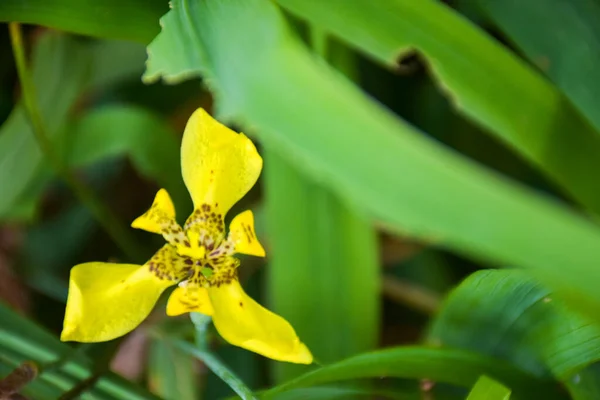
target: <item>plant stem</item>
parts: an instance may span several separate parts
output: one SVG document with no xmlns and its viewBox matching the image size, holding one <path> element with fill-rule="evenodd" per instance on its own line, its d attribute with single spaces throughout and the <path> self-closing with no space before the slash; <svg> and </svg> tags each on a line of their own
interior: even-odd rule
<svg viewBox="0 0 600 400">
<path fill-rule="evenodd" d="M 432 291 L 425 288 L 403 280 L 390 276 L 384 276 L 382 280 L 382 293 L 391 300 L 406 305 L 427 315 L 433 315 L 439 310 L 441 303 L 441 299 L 439 295 Z"/>
<path fill-rule="evenodd" d="M 55 153 L 46 131 L 37 103 L 34 86 L 26 64 L 22 34 L 20 24 L 14 22 L 9 24 L 12 47 L 22 91 L 22 95 L 26 110 L 37 142 L 42 153 L 50 163 L 58 175 L 63 179 L 78 198 L 92 213 L 98 222 L 126 255 L 132 260 L 138 261 L 143 259 L 145 253 L 118 219 L 94 194 L 87 186 L 83 185 Z"/>
<path fill-rule="evenodd" d="M 196 329 L 196 346 L 184 341 L 174 341 L 174 345 L 183 351 L 199 359 L 214 373 L 222 380 L 231 387 L 232 390 L 244 400 L 257 400 L 257 398 L 250 389 L 246 386 L 242 380 L 238 377 L 219 359 L 209 351 L 206 338 L 208 325 L 211 321 L 211 318 L 198 313 L 190 313 L 190 317 Z"/>
</svg>

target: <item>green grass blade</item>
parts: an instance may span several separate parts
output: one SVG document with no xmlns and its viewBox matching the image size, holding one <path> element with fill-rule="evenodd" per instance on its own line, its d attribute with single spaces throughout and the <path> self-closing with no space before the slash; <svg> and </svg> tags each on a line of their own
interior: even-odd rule
<svg viewBox="0 0 600 400">
<path fill-rule="evenodd" d="M 508 400 L 510 397 L 511 391 L 507 388 L 501 384 L 485 376 L 481 376 L 477 381 L 475 385 L 469 394 L 466 400 Z"/>
<path fill-rule="evenodd" d="M 491 0 L 477 0 L 476 2 L 481 8 L 507 35 L 524 53 L 528 59 L 538 66 L 566 95 L 600 132 L 600 111 L 598 107 L 598 94 L 600 90 L 600 51 L 600 3 L 586 0 L 532 0 L 528 1 L 510 0 L 499 1 Z"/>
<path fill-rule="evenodd" d="M 546 173 L 582 204 L 596 213 L 600 212 L 600 192 L 597 180 L 590 172 L 600 168 L 600 135 L 575 110 L 562 96 L 560 92 L 522 61 L 442 2 L 431 0 L 356 0 L 350 8 L 345 0 L 322 1 L 318 0 L 277 0 L 282 6 L 313 24 L 318 25 L 382 63 L 394 67 L 404 52 L 414 49 L 423 55 L 440 86 L 459 110 L 488 130 Z M 576 153 L 577 162 L 572 162 Z"/>
<path fill-rule="evenodd" d="M 34 323 L 19 315 L 0 302 L 0 364 L 4 367 L 4 371 L 14 368 L 23 361 L 30 360 L 43 367 L 60 360 L 71 353 L 73 349 L 65 343 L 61 343 L 57 338 Z M 46 400 L 53 400 L 59 397 L 51 394 L 63 393 L 71 389 L 78 383 L 92 376 L 92 361 L 78 354 L 57 368 L 42 372 L 33 382 L 26 386 L 23 393 L 35 399 Z M 105 373 L 87 393 L 80 397 L 84 400 L 157 400 L 157 398 L 139 387 L 112 373 Z"/>
<path fill-rule="evenodd" d="M 318 369 L 264 392 L 263 397 L 267 399 L 276 398 L 281 393 L 291 389 L 316 385 L 332 382 L 365 378 L 395 377 L 420 379 L 426 378 L 432 381 L 448 383 L 469 388 L 473 386 L 481 374 L 487 375 L 511 388 L 515 394 L 515 398 L 532 398 L 526 396 L 538 395 L 542 398 L 561 398 L 546 381 L 541 381 L 500 361 L 471 353 L 455 350 L 427 348 L 423 347 L 400 347 L 359 355 Z"/>
<path fill-rule="evenodd" d="M 225 365 L 224 365 L 220 359 L 210 352 L 204 349 L 198 347 L 185 341 L 178 340 L 171 343 L 181 351 L 200 360 L 214 373 L 222 380 L 239 396 L 244 400 L 257 400 L 251 389 L 247 387 L 245 383 Z"/>
<path fill-rule="evenodd" d="M 309 181 L 284 159 L 272 151 L 266 151 L 265 156 L 266 214 L 268 219 L 269 241 L 270 245 L 268 274 L 270 299 L 274 310 L 288 319 L 319 362 L 332 362 L 376 347 L 378 337 L 379 295 L 379 271 L 375 235 L 368 221 L 357 215 L 324 187 Z M 285 380 L 305 369 L 293 365 L 276 364 L 277 381 Z"/>
<path fill-rule="evenodd" d="M 80 34 L 118 39 L 124 39 L 147 43 L 159 32 L 158 18 L 168 10 L 168 2 L 163 0 L 110 0 L 94 1 L 68 0 L 30 0 L 26 1 L 16 0 L 3 0 L 0 4 L 0 22 L 18 22 L 41 25 Z"/>
</svg>

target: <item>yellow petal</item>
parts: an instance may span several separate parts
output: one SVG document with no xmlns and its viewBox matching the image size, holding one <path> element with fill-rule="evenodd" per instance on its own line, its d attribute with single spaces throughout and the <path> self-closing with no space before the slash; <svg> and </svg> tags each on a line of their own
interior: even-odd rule
<svg viewBox="0 0 600 400">
<path fill-rule="evenodd" d="M 77 265 L 71 271 L 68 296 L 63 330 L 61 336 L 62 341 L 97 342 L 110 340 L 123 335 L 134 329 L 148 316 L 162 292 L 182 278 L 186 274 L 184 261 L 178 258 L 172 246 L 166 244 L 145 266 L 94 262 Z"/>
<path fill-rule="evenodd" d="M 235 252 L 245 254 L 264 257 L 266 252 L 258 240 L 254 228 L 254 219 L 252 211 L 248 210 L 237 215 L 232 221 L 230 225 L 229 239 L 233 244 Z"/>
<path fill-rule="evenodd" d="M 167 315 L 171 316 L 175 316 L 186 313 L 193 312 L 198 312 L 209 316 L 213 315 L 213 308 L 207 291 L 205 288 L 199 287 L 188 286 L 186 287 L 177 287 L 172 293 L 169 298 L 166 310 Z"/>
<path fill-rule="evenodd" d="M 138 326 L 149 314 L 163 290 L 174 283 L 170 281 L 159 279 L 144 266 L 125 264 L 112 264 L 96 262 L 92 262 L 78 265 L 72 269 L 63 331 L 60 339 L 64 341 L 95 342 L 107 341 L 126 334 Z"/>
<path fill-rule="evenodd" d="M 162 233 L 165 225 L 172 221 L 175 221 L 175 209 L 172 201 L 168 193 L 165 189 L 160 189 L 156 195 L 151 208 L 141 216 L 134 220 L 131 225 L 133 228 L 145 230 L 154 233 Z"/>
<path fill-rule="evenodd" d="M 212 118 L 206 111 L 200 108 L 191 116 L 186 126 L 182 142 L 181 152 L 182 172 L 183 178 L 194 203 L 195 209 L 200 209 L 203 204 L 214 205 L 223 216 L 240 199 L 250 190 L 257 180 L 262 168 L 262 159 L 257 152 L 254 143 L 243 134 L 238 134 L 228 128 Z"/>
<path fill-rule="evenodd" d="M 214 310 L 213 319 L 215 327 L 223 338 L 232 344 L 276 360 L 304 364 L 312 364 L 313 356 L 305 345 L 300 341 L 293 328 L 286 320 L 261 306 L 245 293 L 236 278 L 224 285 L 207 288 Z"/>
</svg>

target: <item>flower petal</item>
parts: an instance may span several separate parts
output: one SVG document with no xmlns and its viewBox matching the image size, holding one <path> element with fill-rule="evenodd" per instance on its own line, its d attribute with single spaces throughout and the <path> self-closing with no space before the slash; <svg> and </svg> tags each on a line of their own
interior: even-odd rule
<svg viewBox="0 0 600 400">
<path fill-rule="evenodd" d="M 175 316 L 186 313 L 193 312 L 198 312 L 209 316 L 213 316 L 213 308 L 208 295 L 207 289 L 200 287 L 186 286 L 188 287 L 177 287 L 170 296 L 167 304 L 166 313 L 170 316 Z"/>
<path fill-rule="evenodd" d="M 173 247 L 166 244 L 145 266 L 94 262 L 76 265 L 71 271 L 69 289 L 63 330 L 61 336 L 62 341 L 97 342 L 110 340 L 123 335 L 134 329 L 148 316 L 162 292 L 168 287 L 174 284 L 186 274 L 182 260 L 178 259 Z"/>
<path fill-rule="evenodd" d="M 153 233 L 161 234 L 167 242 L 181 250 L 183 250 L 178 253 L 183 254 L 191 251 L 191 243 L 181 227 L 176 221 L 175 207 L 168 193 L 165 189 L 160 189 L 157 193 L 151 207 L 142 215 L 134 220 L 131 225 L 133 228 L 140 229 Z M 196 255 L 192 253 L 190 256 Z"/>
<path fill-rule="evenodd" d="M 286 320 L 263 307 L 247 295 L 241 287 L 238 280 L 235 279 L 218 287 L 214 286 L 207 289 L 214 309 L 213 320 L 216 328 L 223 338 L 232 344 L 276 360 L 304 364 L 312 364 L 313 357 L 305 344 L 300 341 L 293 328 Z"/>
<path fill-rule="evenodd" d="M 157 193 L 150 209 L 131 223 L 131 227 L 154 233 L 162 234 L 165 228 L 165 226 L 175 221 L 175 217 L 176 217 L 174 205 L 168 193 L 165 189 L 160 189 Z"/>
<path fill-rule="evenodd" d="M 212 118 L 206 111 L 200 108 L 191 116 L 186 126 L 182 142 L 181 152 L 182 172 L 183 178 L 194 203 L 195 209 L 200 209 L 203 204 L 214 205 L 223 216 L 239 200 L 250 190 L 257 180 L 262 168 L 262 160 L 251 140 L 243 134 L 238 134 L 228 128 Z"/>
<path fill-rule="evenodd" d="M 229 235 L 228 239 L 233 243 L 233 252 L 263 257 L 265 256 L 265 251 L 264 249 L 258 240 L 254 228 L 254 219 L 252 211 L 248 210 L 237 215 L 232 221 L 230 225 Z"/>
</svg>

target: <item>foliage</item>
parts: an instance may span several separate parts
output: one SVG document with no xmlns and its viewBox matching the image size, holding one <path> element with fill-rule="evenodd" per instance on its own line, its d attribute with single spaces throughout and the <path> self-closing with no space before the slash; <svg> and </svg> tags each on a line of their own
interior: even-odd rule
<svg viewBox="0 0 600 400">
<path fill-rule="evenodd" d="M 587 0 L 352 0 L 171 0 L 99 0 L 92 3 L 75 0 L 0 1 L 0 22 L 24 23 L 27 59 L 33 90 L 23 83 L 23 69 L 8 61 L 0 65 L 0 334 L 0 377 L 6 376 L 26 360 L 38 364 L 38 376 L 21 383 L 21 394 L 33 399 L 221 399 L 236 393 L 244 398 L 420 398 L 426 390 L 439 399 L 594 399 L 600 396 L 599 308 L 600 210 L 600 118 L 596 66 L 600 56 L 600 3 Z M 191 204 L 181 178 L 179 150 L 184 123 L 197 107 L 207 108 L 219 119 L 247 133 L 258 145 L 265 162 L 259 183 L 230 214 L 250 208 L 255 212 L 258 237 L 266 244 L 267 262 L 245 259 L 240 273 L 249 293 L 291 322 L 318 362 L 306 368 L 277 363 L 225 344 L 204 321 L 164 317 L 164 301 L 139 329 L 122 341 L 74 346 L 59 342 L 70 267 L 84 261 L 144 262 L 160 242 L 135 233 L 125 238 L 105 231 L 107 224 L 123 230 L 149 206 L 159 186 L 170 191 L 180 217 L 189 214 Z M 10 61 L 11 45 L 8 34 L 0 35 L 0 55 Z M 95 203 L 100 203 L 111 218 L 99 221 Z M 49 149 L 39 143 L 40 125 L 48 139 Z M 1 399 L 13 383 L 0 380 Z"/>
</svg>

